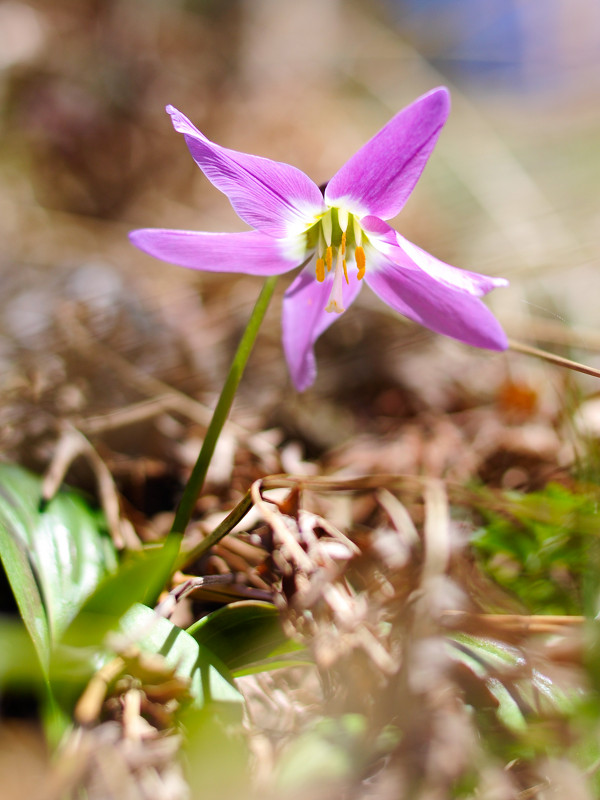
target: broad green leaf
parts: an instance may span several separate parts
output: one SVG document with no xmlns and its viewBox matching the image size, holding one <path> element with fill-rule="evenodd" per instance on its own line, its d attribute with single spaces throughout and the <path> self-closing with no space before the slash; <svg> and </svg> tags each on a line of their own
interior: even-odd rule
<svg viewBox="0 0 600 800">
<path fill-rule="evenodd" d="M 16 617 L 2 617 L 0 619 L 0 686 L 4 692 L 9 687 L 35 689 L 39 688 L 43 691 L 45 680 L 33 641 L 21 620 Z"/>
<path fill-rule="evenodd" d="M 43 668 L 47 669 L 52 643 L 58 639 L 69 624 L 84 601 L 96 587 L 101 578 L 116 566 L 116 552 L 108 535 L 102 515 L 89 507 L 80 495 L 72 491 L 61 491 L 40 511 L 42 479 L 16 465 L 0 464 L 0 557 L 18 607 L 36 649 Z"/>
<path fill-rule="evenodd" d="M 165 546 L 149 548 L 139 552 L 129 553 L 117 571 L 107 576 L 87 599 L 53 650 L 50 665 L 50 679 L 61 707 L 71 711 L 86 683 L 105 659 L 110 648 L 107 636 L 110 632 L 118 633 L 122 617 L 137 603 L 153 603 L 164 586 L 172 568 L 173 558 L 178 549 L 178 542 L 172 537 Z"/>
<path fill-rule="evenodd" d="M 299 655 L 294 658 L 293 654 L 303 650 L 302 645 L 286 637 L 282 629 L 278 611 L 273 604 L 259 601 L 240 601 L 228 605 L 208 615 L 192 625 L 187 630 L 199 644 L 204 645 L 217 655 L 236 676 L 269 669 L 274 669 L 292 664 L 310 663 L 309 658 Z"/>
<path fill-rule="evenodd" d="M 40 703 L 39 710 L 48 742 L 52 745 L 57 745 L 69 724 L 70 720 L 57 704 L 53 688 L 40 662 L 38 652 L 29 633 L 22 620 L 17 617 L 0 617 L 0 695 L 24 692 L 29 695 L 36 695 Z"/>
<path fill-rule="evenodd" d="M 243 698 L 236 688 L 227 667 L 205 646 L 200 644 L 185 631 L 144 605 L 136 604 L 127 613 L 121 621 L 121 631 L 131 643 L 146 651 L 163 655 L 169 665 L 176 669 L 177 674 L 191 680 L 191 692 L 194 699 L 193 705 L 199 708 L 211 703 L 226 703 L 241 707 Z"/>
<path fill-rule="evenodd" d="M 154 547 L 138 552 L 129 553 L 117 571 L 107 576 L 86 600 L 62 637 L 60 644 L 76 648 L 100 647 L 106 634 L 112 630 L 118 630 L 119 622 L 125 613 L 136 603 L 154 603 L 158 595 L 163 588 L 169 576 L 173 561 L 171 549 L 178 549 L 178 544 L 173 538 L 167 547 Z"/>
</svg>

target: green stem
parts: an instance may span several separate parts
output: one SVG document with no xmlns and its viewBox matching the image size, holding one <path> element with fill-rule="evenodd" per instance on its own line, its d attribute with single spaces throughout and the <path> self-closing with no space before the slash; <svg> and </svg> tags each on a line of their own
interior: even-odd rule
<svg viewBox="0 0 600 800">
<path fill-rule="evenodd" d="M 253 503 L 249 490 L 237 505 L 217 527 L 199 543 L 194 548 L 181 553 L 178 563 L 178 569 L 184 569 L 189 565 L 201 557 L 204 553 L 225 536 L 241 521 L 251 508 Z"/>
<path fill-rule="evenodd" d="M 170 535 L 183 534 L 190 520 L 198 498 L 203 487 L 209 465 L 215 449 L 219 436 L 227 418 L 245 367 L 275 288 L 277 276 L 268 277 L 258 298 L 247 326 L 239 345 L 206 433 L 197 461 L 191 474 L 176 512 Z"/>
</svg>

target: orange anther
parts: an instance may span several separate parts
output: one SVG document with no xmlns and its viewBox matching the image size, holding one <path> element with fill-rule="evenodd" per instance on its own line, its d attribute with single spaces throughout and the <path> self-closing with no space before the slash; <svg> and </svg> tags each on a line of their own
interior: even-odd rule
<svg viewBox="0 0 600 800">
<path fill-rule="evenodd" d="M 330 271 L 332 267 L 333 251 L 331 246 L 328 246 L 326 250 L 326 259 L 327 271 Z"/>
<path fill-rule="evenodd" d="M 362 246 L 357 246 L 355 249 L 355 257 L 356 263 L 359 273 L 359 279 L 364 274 L 366 262 L 365 252 Z"/>
<path fill-rule="evenodd" d="M 325 267 L 323 258 L 317 258 L 316 263 L 316 278 L 318 282 L 323 282 L 325 277 Z"/>
</svg>

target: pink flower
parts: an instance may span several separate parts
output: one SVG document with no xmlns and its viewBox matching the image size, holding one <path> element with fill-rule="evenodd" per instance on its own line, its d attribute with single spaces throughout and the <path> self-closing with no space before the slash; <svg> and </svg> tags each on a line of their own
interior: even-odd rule
<svg viewBox="0 0 600 800">
<path fill-rule="evenodd" d="M 282 319 L 283 345 L 292 380 L 300 392 L 313 384 L 316 374 L 314 347 L 316 340 L 355 299 L 364 282 L 391 308 L 436 332 L 478 347 L 504 351 L 508 343 L 501 326 L 480 298 L 494 288 L 507 285 L 508 281 L 462 270 L 443 263 L 403 238 L 384 221 L 395 216 L 403 207 L 418 180 L 447 118 L 450 105 L 448 90 L 442 86 L 427 93 L 397 114 L 332 177 L 323 193 L 309 177 L 293 166 L 230 150 L 211 142 L 172 106 L 166 107 L 176 130 L 183 134 L 192 156 L 207 178 L 227 196 L 238 215 L 254 229 L 240 234 L 153 229 L 134 230 L 129 237 L 136 246 L 152 256 L 192 269 L 271 276 L 304 266 L 285 293 Z"/>
</svg>

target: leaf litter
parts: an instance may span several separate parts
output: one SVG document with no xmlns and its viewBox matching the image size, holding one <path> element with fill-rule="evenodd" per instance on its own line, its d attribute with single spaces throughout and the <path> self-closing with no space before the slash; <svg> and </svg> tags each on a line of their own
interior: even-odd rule
<svg viewBox="0 0 600 800">
<path fill-rule="evenodd" d="M 366 432 L 330 446 L 317 425 L 327 424 L 328 412 L 314 416 L 304 437 L 302 426 L 289 430 L 267 405 L 261 416 L 246 411 L 246 394 L 226 431 L 228 453 L 220 453 L 186 538 L 191 553 L 252 486 L 250 512 L 235 529 L 174 575 L 174 588 L 192 580 L 172 619 L 184 627 L 224 604 L 253 598 L 275 602 L 285 634 L 305 648 L 313 663 L 236 679 L 248 702 L 244 727 L 252 765 L 252 786 L 247 789 L 265 797 L 398 797 L 460 796 L 461 786 L 479 785 L 479 797 L 543 796 L 547 775 L 557 771 L 559 754 L 567 751 L 574 732 L 568 728 L 588 681 L 583 661 L 583 611 L 545 617 L 528 609 L 505 578 L 498 585 L 489 575 L 470 543 L 483 515 L 497 512 L 505 518 L 509 538 L 520 496 L 508 502 L 506 490 L 545 488 L 550 477 L 565 486 L 565 497 L 576 490 L 556 404 L 546 401 L 534 382 L 506 375 L 506 365 L 481 365 L 494 377 L 495 390 L 486 380 L 484 391 L 441 370 L 431 392 L 400 378 L 360 399 L 355 391 L 342 413 Z M 36 377 L 42 388 L 34 419 L 30 359 L 20 362 L 4 411 L 28 422 L 5 444 L 5 454 L 46 468 L 46 494 L 51 495 L 65 478 L 98 497 L 119 532 L 125 520 L 137 538 L 115 540 L 127 548 L 138 540 L 149 543 L 167 534 L 173 498 L 191 465 L 208 417 L 207 409 L 161 376 L 170 377 L 186 345 L 171 348 L 173 361 L 161 361 L 159 378 L 97 339 L 86 329 L 85 308 L 74 325 L 77 336 L 65 336 L 63 315 L 54 341 L 62 369 Z M 59 787 L 85 785 L 91 798 L 108 791 L 105 760 L 116 750 L 138 755 L 121 756 L 118 783 L 124 793 L 133 780 L 150 799 L 169 785 L 174 796 L 185 796 L 173 725 L 159 751 L 150 744 L 166 735 L 147 709 L 150 699 L 135 670 L 116 690 L 123 716 L 109 719 L 113 694 L 100 705 L 95 721 L 86 723 L 62 749 L 68 777 Z M 111 397 L 127 398 L 126 406 L 110 404 L 93 369 L 74 409 L 64 409 L 57 399 L 67 394 L 71 378 L 82 388 L 81 354 L 110 363 Z M 423 363 L 430 363 L 431 342 L 421 342 Z M 126 339 L 130 323 L 124 317 L 115 336 Z M 409 416 L 396 416 L 398 404 L 411 404 Z M 88 766 L 73 772 L 73 752 Z M 531 758 L 513 760 L 512 754 L 527 748 Z M 77 467 L 80 453 L 92 468 Z M 284 463 L 301 473 L 295 478 L 284 469 Z M 419 350 L 409 349 L 414 369 Z"/>
</svg>

